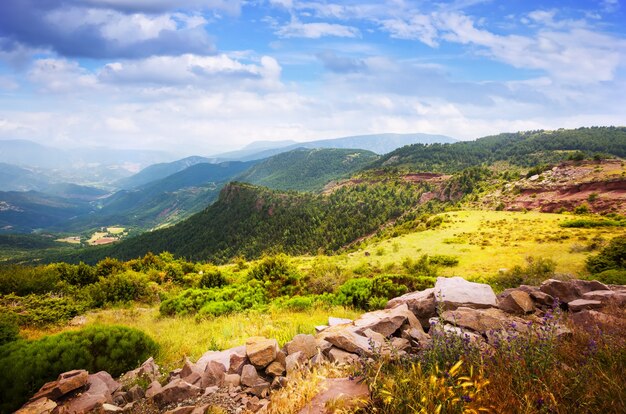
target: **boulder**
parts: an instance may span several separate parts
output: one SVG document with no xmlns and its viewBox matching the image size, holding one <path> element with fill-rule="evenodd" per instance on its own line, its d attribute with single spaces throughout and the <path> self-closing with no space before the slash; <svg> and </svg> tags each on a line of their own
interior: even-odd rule
<svg viewBox="0 0 626 414">
<path fill-rule="evenodd" d="M 550 295 L 541 291 L 537 286 L 522 285 L 517 289 L 528 293 L 532 300 L 538 305 L 544 307 L 549 307 L 553 306 L 554 302 L 554 298 Z"/>
<path fill-rule="evenodd" d="M 335 347 L 332 347 L 328 353 L 329 359 L 331 362 L 341 364 L 352 364 L 357 363 L 359 359 L 358 355 L 343 350 Z"/>
<path fill-rule="evenodd" d="M 151 399 L 156 393 L 160 392 L 162 388 L 161 384 L 157 381 L 153 381 L 148 387 L 146 390 L 145 394 L 145 398 Z"/>
<path fill-rule="evenodd" d="M 315 326 L 315 332 L 318 333 L 322 332 L 324 330 L 330 326 L 327 325 L 317 325 L 319 326 Z"/>
<path fill-rule="evenodd" d="M 243 345 L 222 351 L 211 351 L 207 352 L 200 357 L 196 363 L 196 364 L 203 372 L 210 361 L 214 361 L 220 363 L 224 366 L 226 372 L 235 373 L 240 373 L 242 367 L 247 359 L 246 354 L 246 346 Z"/>
<path fill-rule="evenodd" d="M 534 312 L 535 308 L 533 301 L 529 294 L 523 290 L 515 289 L 508 289 L 497 296 L 497 304 L 498 308 L 508 313 L 521 314 L 525 314 Z"/>
<path fill-rule="evenodd" d="M 89 375 L 86 370 L 73 370 L 60 374 L 56 381 L 49 382 L 43 385 L 41 389 L 32 397 L 30 401 L 38 400 L 43 398 L 47 398 L 52 400 L 56 400 L 65 395 L 73 391 L 80 389 L 86 385 Z"/>
<path fill-rule="evenodd" d="M 130 388 L 126 394 L 127 403 L 128 402 L 137 401 L 145 397 L 145 391 L 138 385 L 134 385 L 134 386 Z"/>
<path fill-rule="evenodd" d="M 201 394 L 201 389 L 198 387 L 188 383 L 181 379 L 176 379 L 166 385 L 152 396 L 153 401 L 160 406 L 164 406 L 173 403 L 177 403 L 187 399 L 195 397 Z"/>
<path fill-rule="evenodd" d="M 130 383 L 135 382 L 140 379 L 151 382 L 159 378 L 160 374 L 160 370 L 158 366 L 152 357 L 151 357 L 143 363 L 140 367 L 134 370 L 130 371 L 125 374 L 120 378 L 121 382 L 126 384 Z"/>
<path fill-rule="evenodd" d="M 303 352 L 299 351 L 294 353 L 289 354 L 286 359 L 286 368 L 287 376 L 290 377 L 295 372 L 301 368 L 305 366 L 309 359 Z"/>
<path fill-rule="evenodd" d="M 265 370 L 266 374 L 270 375 L 273 377 L 280 376 L 284 374 L 286 370 L 286 366 L 284 363 L 277 361 L 273 361 Z M 285 358 L 288 359 L 288 357 Z"/>
<path fill-rule="evenodd" d="M 332 348 L 332 344 L 324 339 L 322 338 L 317 338 L 316 341 L 317 347 L 320 351 L 323 354 L 327 354 L 328 351 Z"/>
<path fill-rule="evenodd" d="M 288 380 L 285 376 L 281 376 L 279 377 L 275 377 L 272 381 L 271 385 L 271 389 L 275 389 L 274 390 L 283 388 L 288 385 Z"/>
<path fill-rule="evenodd" d="M 270 388 L 270 383 L 264 380 L 261 380 L 252 386 L 248 389 L 248 392 L 260 398 L 263 398 L 267 396 L 269 392 Z"/>
<path fill-rule="evenodd" d="M 224 380 L 224 385 L 230 387 L 237 387 L 241 385 L 241 376 L 238 374 L 226 374 Z"/>
<path fill-rule="evenodd" d="M 448 278 L 438 277 L 434 288 L 435 302 L 437 307 L 441 306 L 445 310 L 455 309 L 459 307 L 480 308 L 488 308 L 496 306 L 496 297 L 492 289 L 489 285 L 485 284 L 470 282 L 460 277 L 452 277 Z"/>
<path fill-rule="evenodd" d="M 298 352 L 302 352 L 308 358 L 313 357 L 317 352 L 317 344 L 314 336 L 305 334 L 298 334 L 289 342 L 286 345 L 287 355 Z"/>
<path fill-rule="evenodd" d="M 441 316 L 444 321 L 458 327 L 467 328 L 480 333 L 484 333 L 490 330 L 509 329 L 513 324 L 522 326 L 526 326 L 524 320 L 520 318 L 516 318 L 506 314 L 502 310 L 494 308 L 488 309 L 476 309 L 464 307 L 460 307 L 455 310 L 447 311 L 443 312 Z"/>
<path fill-rule="evenodd" d="M 324 339 L 336 347 L 348 352 L 355 353 L 361 353 L 365 355 L 370 355 L 373 353 L 369 343 L 370 339 L 364 336 L 362 336 L 351 330 L 343 326 L 339 325 L 328 329 L 322 333 Z"/>
<path fill-rule="evenodd" d="M 44 397 L 34 400 L 32 400 L 21 408 L 14 413 L 16 414 L 52 414 L 57 406 L 56 402 Z"/>
<path fill-rule="evenodd" d="M 252 365 L 260 369 L 264 368 L 276 359 L 277 354 L 279 350 L 278 344 L 275 339 L 269 339 L 262 337 L 251 337 L 246 342 L 246 354 Z"/>
<path fill-rule="evenodd" d="M 571 280 L 565 281 L 553 279 L 550 279 L 543 282 L 540 287 L 541 291 L 552 296 L 553 297 L 564 303 L 568 303 L 574 300 L 582 298 L 583 294 L 588 292 L 600 290 L 609 290 L 607 286 L 597 281 L 575 280 Z"/>
<path fill-rule="evenodd" d="M 323 391 L 317 394 L 298 414 L 303 414 L 326 413 L 329 405 L 337 407 L 341 407 L 341 412 L 355 412 L 360 408 L 366 406 L 369 399 L 369 390 L 365 382 L 361 382 L 351 378 L 341 378 L 337 379 L 327 379 L 322 387 Z"/>
<path fill-rule="evenodd" d="M 347 324 L 351 324 L 353 321 L 350 319 L 343 318 L 329 317 L 328 320 L 328 326 L 331 327 L 339 325 Z"/>
<path fill-rule="evenodd" d="M 601 302 L 604 304 L 611 302 L 615 302 L 618 306 L 622 306 L 626 305 L 626 291 L 614 290 L 599 290 L 597 291 L 592 291 L 584 293 L 582 299 L 592 300 L 596 300 Z"/>
<path fill-rule="evenodd" d="M 425 333 L 421 330 L 413 328 L 408 328 L 402 330 L 401 338 L 402 337 L 410 341 L 414 341 L 418 346 L 422 347 L 430 343 L 431 339 L 429 335 Z"/>
<path fill-rule="evenodd" d="M 201 387 L 206 388 L 212 386 L 219 386 L 223 383 L 225 375 L 226 370 L 223 364 L 219 362 L 211 360 L 209 361 L 201 378 Z"/>
<path fill-rule="evenodd" d="M 243 367 L 241 378 L 241 384 L 247 387 L 251 387 L 258 383 L 258 382 L 263 380 L 259 376 L 255 367 L 250 364 L 248 364 Z"/>
<path fill-rule="evenodd" d="M 406 304 L 408 308 L 417 318 L 420 322 L 423 328 L 429 328 L 428 321 L 431 317 L 436 316 L 435 289 L 431 288 L 421 291 L 408 293 L 399 297 L 391 299 L 386 305 L 386 309 L 389 309 L 397 307 L 403 304 Z"/>
<path fill-rule="evenodd" d="M 88 376 L 87 384 L 88 388 L 84 392 L 69 400 L 63 406 L 63 411 L 67 413 L 86 413 L 101 410 L 104 404 L 113 402 L 112 395 L 115 391 L 121 387 L 107 372 L 103 371 Z"/>
<path fill-rule="evenodd" d="M 591 330 L 598 328 L 602 330 L 615 329 L 622 329 L 626 324 L 626 320 L 617 317 L 593 310 L 584 310 L 571 314 L 570 317 L 571 321 L 575 324 Z"/>
<path fill-rule="evenodd" d="M 421 328 L 421 324 L 417 319 L 414 314 L 409 311 L 406 302 L 393 308 L 365 313 L 361 317 L 354 321 L 355 332 L 361 334 L 368 329 L 381 334 L 385 337 L 389 337 L 401 327 L 407 321 L 412 327 Z"/>
<path fill-rule="evenodd" d="M 408 351 L 411 347 L 409 340 L 404 338 L 394 337 L 392 337 L 390 342 L 391 348 L 397 351 Z"/>
<path fill-rule="evenodd" d="M 581 299 L 577 299 L 568 303 L 568 310 L 572 312 L 578 312 L 584 310 L 600 309 L 603 305 L 601 301 L 595 300 Z"/>
</svg>

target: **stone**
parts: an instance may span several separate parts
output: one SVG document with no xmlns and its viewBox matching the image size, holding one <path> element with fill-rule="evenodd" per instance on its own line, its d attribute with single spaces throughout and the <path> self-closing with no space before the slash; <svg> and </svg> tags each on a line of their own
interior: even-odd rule
<svg viewBox="0 0 626 414">
<path fill-rule="evenodd" d="M 47 398 L 43 397 L 35 400 L 32 400 L 21 408 L 14 413 L 16 414 L 52 414 L 56 407 L 57 407 L 57 403 Z"/>
<path fill-rule="evenodd" d="M 330 361 L 334 363 L 343 364 L 347 364 L 351 365 L 359 361 L 359 356 L 353 353 L 347 352 L 339 348 L 333 347 L 328 353 Z"/>
<path fill-rule="evenodd" d="M 276 359 L 277 353 L 279 349 L 277 341 L 274 339 L 269 339 L 262 337 L 251 337 L 246 342 L 246 354 L 252 365 L 260 369 L 264 368 Z"/>
<path fill-rule="evenodd" d="M 592 291 L 584 293 L 582 299 L 602 301 L 600 302 L 604 303 L 615 302 L 618 306 L 622 306 L 626 305 L 626 291 L 612 290 L 600 290 L 596 291 Z"/>
<path fill-rule="evenodd" d="M 420 323 L 417 319 L 414 314 L 409 311 L 406 302 L 393 308 L 370 312 L 364 314 L 353 323 L 356 328 L 355 332 L 362 334 L 366 329 L 370 329 L 381 334 L 385 337 L 388 337 L 395 333 L 407 320 L 412 327 L 421 327 Z"/>
<path fill-rule="evenodd" d="M 146 390 L 145 394 L 145 398 L 152 398 L 156 393 L 160 392 L 162 388 L 161 384 L 157 381 L 153 381 L 148 387 Z"/>
<path fill-rule="evenodd" d="M 523 314 L 531 313 L 535 311 L 535 307 L 532 299 L 528 293 L 522 290 L 514 289 L 508 289 L 497 296 L 497 304 L 498 308 L 508 313 Z"/>
<path fill-rule="evenodd" d="M 437 315 L 436 311 L 435 292 L 435 288 L 431 288 L 422 291 L 412 292 L 390 300 L 386 305 L 386 309 L 394 308 L 403 304 L 406 304 L 408 308 L 417 318 L 420 322 L 423 328 L 429 328 L 428 319 Z"/>
<path fill-rule="evenodd" d="M 537 305 L 545 307 L 549 307 L 553 306 L 554 302 L 554 298 L 550 295 L 541 291 L 538 287 L 534 286 L 524 285 L 520 285 L 517 289 L 528 293 L 531 298 Z"/>
<path fill-rule="evenodd" d="M 286 370 L 286 366 L 285 364 L 278 361 L 273 361 L 265 370 L 266 374 L 267 374 L 273 377 L 280 376 L 284 374 Z"/>
<path fill-rule="evenodd" d="M 214 361 L 220 363 L 224 366 L 226 372 L 231 373 L 240 373 L 243 366 L 246 362 L 247 359 L 246 354 L 246 346 L 244 345 L 221 351 L 211 351 L 207 352 L 200 357 L 196 363 L 196 364 L 203 372 L 210 361 Z"/>
<path fill-rule="evenodd" d="M 171 410 L 165 411 L 165 413 L 163 414 L 191 414 L 194 410 L 195 406 L 182 406 Z"/>
<path fill-rule="evenodd" d="M 588 292 L 600 290 L 609 290 L 607 286 L 597 281 L 573 280 L 564 281 L 553 279 L 548 279 L 542 283 L 539 289 L 543 292 L 550 295 L 555 298 L 564 303 L 568 303 L 574 300 L 582 298 L 583 294 Z"/>
<path fill-rule="evenodd" d="M 599 328 L 604 331 L 612 328 L 615 329 L 623 328 L 626 321 L 617 317 L 593 310 L 582 310 L 582 311 L 571 314 L 570 318 L 573 323 L 586 329 L 593 330 Z"/>
<path fill-rule="evenodd" d="M 145 397 L 145 391 L 138 385 L 134 385 L 136 386 L 131 387 L 126 394 L 126 398 L 127 402 L 137 401 Z"/>
<path fill-rule="evenodd" d="M 86 370 L 73 370 L 60 374 L 56 381 L 49 382 L 43 385 L 41 389 L 29 400 L 34 401 L 43 398 L 47 398 L 52 400 L 56 400 L 65 395 L 71 392 L 86 386 L 89 374 Z"/>
<path fill-rule="evenodd" d="M 224 378 L 224 385 L 226 386 L 233 387 L 237 387 L 241 385 L 241 376 L 238 374 L 226 374 Z"/>
<path fill-rule="evenodd" d="M 176 379 L 166 385 L 159 391 L 154 394 L 152 398 L 157 405 L 164 406 L 168 404 L 180 402 L 189 398 L 195 397 L 201 394 L 201 389 L 198 387 L 188 383 L 181 379 Z"/>
<path fill-rule="evenodd" d="M 302 334 L 298 334 L 289 342 L 286 345 L 287 355 L 298 352 L 302 352 L 308 358 L 313 357 L 317 352 L 317 345 L 315 337 L 312 335 Z"/>
<path fill-rule="evenodd" d="M 333 345 L 345 351 L 353 353 L 361 353 L 365 355 L 372 355 L 372 350 L 370 346 L 369 339 L 354 332 L 354 331 L 347 329 L 343 326 L 339 325 L 328 329 L 322 333 L 324 339 Z"/>
<path fill-rule="evenodd" d="M 482 308 L 496 307 L 496 297 L 492 289 L 489 285 L 485 284 L 470 282 L 460 277 L 449 277 L 451 278 L 438 277 L 434 288 L 435 302 L 437 307 L 441 306 L 445 310 L 451 310 L 460 307 L 466 307 L 479 309 Z"/>
<path fill-rule="evenodd" d="M 270 383 L 264 380 L 261 380 L 249 388 L 248 392 L 258 397 L 262 398 L 266 397 L 269 393 L 270 387 Z"/>
<path fill-rule="evenodd" d="M 102 409 L 105 414 L 122 413 L 124 412 L 124 408 L 111 404 L 106 403 L 102 405 Z"/>
<path fill-rule="evenodd" d="M 279 352 L 278 350 L 276 357 L 275 362 L 278 362 L 285 366 L 286 362 L 286 354 L 284 351 L 280 350 Z"/>
<path fill-rule="evenodd" d="M 283 376 L 278 376 L 280 377 L 276 377 L 273 379 L 270 387 L 274 390 L 283 388 L 288 385 L 288 380 L 287 378 Z"/>
<path fill-rule="evenodd" d="M 325 390 L 316 395 L 303 409 L 299 411 L 299 414 L 321 414 L 327 412 L 327 405 L 332 401 L 334 406 L 338 406 L 342 408 L 341 412 L 355 412 L 357 409 L 365 407 L 369 398 L 369 390 L 365 382 L 358 381 L 354 379 L 346 378 L 340 378 L 338 379 L 326 379 L 323 388 Z"/>
<path fill-rule="evenodd" d="M 406 338 L 393 337 L 390 343 L 392 348 L 399 351 L 408 351 L 411 347 L 409 340 L 405 339 Z"/>
<path fill-rule="evenodd" d="M 328 320 L 328 326 L 331 327 L 339 325 L 347 324 L 351 324 L 353 321 L 350 319 L 343 318 L 329 317 Z"/>
<path fill-rule="evenodd" d="M 223 383 L 226 371 L 225 367 L 222 363 L 212 360 L 211 359 L 206 366 L 201 378 L 201 387 L 204 388 L 217 385 L 218 387 Z"/>
<path fill-rule="evenodd" d="M 502 310 L 494 308 L 488 309 L 477 309 L 461 307 L 454 310 L 442 312 L 441 318 L 446 322 L 458 327 L 467 328 L 480 333 L 484 333 L 490 330 L 508 329 L 513 323 L 517 324 L 524 325 L 525 321 L 506 314 Z"/>
<path fill-rule="evenodd" d="M 328 325 L 317 325 L 319 326 L 315 326 L 315 331 L 316 333 L 320 333 L 321 332 L 329 327 Z"/>
<path fill-rule="evenodd" d="M 168 374 L 167 382 L 170 382 L 175 379 L 180 378 L 180 373 L 182 372 L 182 368 L 178 368 L 173 370 Z"/>
<path fill-rule="evenodd" d="M 160 375 L 160 370 L 158 366 L 152 357 L 151 357 L 143 363 L 140 367 L 134 370 L 128 372 L 121 377 L 120 381 L 125 384 L 135 382 L 140 379 L 151 382 L 158 379 Z"/>
<path fill-rule="evenodd" d="M 243 367 L 241 378 L 241 384 L 248 387 L 251 387 L 258 383 L 262 379 L 258 375 L 256 368 L 252 364 L 248 364 Z"/>
<path fill-rule="evenodd" d="M 87 383 L 87 389 L 76 397 L 69 400 L 63 405 L 63 411 L 67 413 L 82 413 L 98 411 L 102 410 L 103 403 L 104 404 L 113 402 L 112 394 L 121 387 L 108 373 L 104 371 L 99 372 L 88 376 Z"/>
<path fill-rule="evenodd" d="M 305 366 L 309 359 L 307 357 L 302 351 L 299 351 L 288 355 L 286 359 L 286 369 L 288 378 L 301 368 Z"/>
<path fill-rule="evenodd" d="M 430 343 L 431 339 L 430 336 L 421 330 L 413 328 L 410 328 L 402 330 L 402 337 L 411 341 L 411 340 L 421 347 L 425 346 L 426 344 Z"/>
<path fill-rule="evenodd" d="M 324 339 L 318 338 L 316 340 L 317 347 L 320 351 L 321 353 L 325 354 L 332 348 L 332 344 Z"/>
<path fill-rule="evenodd" d="M 572 312 L 578 312 L 583 310 L 600 309 L 603 305 L 601 301 L 595 300 L 581 299 L 577 299 L 568 303 L 568 310 Z"/>
</svg>

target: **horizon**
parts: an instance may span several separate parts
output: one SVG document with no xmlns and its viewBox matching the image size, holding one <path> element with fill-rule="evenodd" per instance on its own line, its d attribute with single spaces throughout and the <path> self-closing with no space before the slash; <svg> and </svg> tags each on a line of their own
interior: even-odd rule
<svg viewBox="0 0 626 414">
<path fill-rule="evenodd" d="M 48 0 L 4 0 L 0 5 L 0 140 L 25 139 L 57 148 L 97 146 L 118 149 L 155 150 L 188 155 L 212 155 L 239 149 L 257 141 L 306 141 L 385 133 L 441 134 L 463 141 L 504 132 L 624 124 L 623 107 L 626 90 L 626 35 L 624 6 L 617 0 L 585 2 L 501 2 L 485 0 L 460 0 L 427 4 L 399 0 L 327 2 L 276 0 L 253 2 L 218 0 Z"/>
</svg>

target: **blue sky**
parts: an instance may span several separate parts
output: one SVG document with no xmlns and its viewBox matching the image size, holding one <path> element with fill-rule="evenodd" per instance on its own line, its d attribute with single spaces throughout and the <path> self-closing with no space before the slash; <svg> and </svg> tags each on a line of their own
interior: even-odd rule
<svg viewBox="0 0 626 414">
<path fill-rule="evenodd" d="M 237 148 L 256 140 L 307 140 L 381 132 L 420 132 L 445 134 L 465 140 L 506 131 L 626 124 L 626 4 L 621 0 L 556 1 L 509 0 L 403 1 L 193 0 L 1 0 L 0 5 L 0 139 L 22 138 L 62 147 L 104 145 L 113 147 L 162 149 L 180 154 L 209 154 Z"/>
</svg>

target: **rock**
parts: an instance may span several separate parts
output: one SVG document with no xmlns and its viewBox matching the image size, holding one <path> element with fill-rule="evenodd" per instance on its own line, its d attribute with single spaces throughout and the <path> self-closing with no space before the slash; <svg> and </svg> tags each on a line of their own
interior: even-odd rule
<svg viewBox="0 0 626 414">
<path fill-rule="evenodd" d="M 458 327 L 467 328 L 480 333 L 484 333 L 490 330 L 497 330 L 510 328 L 512 324 L 519 324 L 525 326 L 525 320 L 513 317 L 496 308 L 486 309 L 476 309 L 464 307 L 460 307 L 455 310 L 443 312 L 441 316 L 444 321 Z"/>
<path fill-rule="evenodd" d="M 299 351 L 288 355 L 286 359 L 286 368 L 287 376 L 290 377 L 295 372 L 301 368 L 305 366 L 309 359 L 307 357 L 303 352 Z"/>
<path fill-rule="evenodd" d="M 56 402 L 44 397 L 34 400 L 32 400 L 21 408 L 14 413 L 16 414 L 52 414 L 57 406 Z"/>
<path fill-rule="evenodd" d="M 355 363 L 359 360 L 359 356 L 353 353 L 350 353 L 338 348 L 334 347 L 328 353 L 330 361 L 334 363 L 343 364 L 351 364 Z"/>
<path fill-rule="evenodd" d="M 210 361 L 214 361 L 220 363 L 224 366 L 226 372 L 231 373 L 240 373 L 243 366 L 246 362 L 247 359 L 246 354 L 246 346 L 243 345 L 222 351 L 211 351 L 207 352 L 200 357 L 196 363 L 196 364 L 203 372 Z"/>
<path fill-rule="evenodd" d="M 372 355 L 372 350 L 370 346 L 369 339 L 356 333 L 351 330 L 347 329 L 344 326 L 340 325 L 328 329 L 322 333 L 324 339 L 340 349 L 353 353 L 361 353 L 365 355 Z"/>
<path fill-rule="evenodd" d="M 256 368 L 252 364 L 248 364 L 243 367 L 241 378 L 241 384 L 248 387 L 251 387 L 258 383 L 262 379 L 258 375 Z"/>
<path fill-rule="evenodd" d="M 148 387 L 146 390 L 145 394 L 145 398 L 152 398 L 156 393 L 160 392 L 162 388 L 161 384 L 157 381 L 153 381 Z"/>
<path fill-rule="evenodd" d="M 126 394 L 126 398 L 127 402 L 137 401 L 145 397 L 145 392 L 140 386 L 136 385 L 131 388 L 130 388 Z"/>
<path fill-rule="evenodd" d="M 371 340 L 374 341 L 376 347 L 376 351 L 386 348 L 388 349 L 387 342 L 387 340 L 385 336 L 368 328 L 363 332 L 364 336 L 365 336 Z"/>
<path fill-rule="evenodd" d="M 89 375 L 86 370 L 73 370 L 60 374 L 56 381 L 49 382 L 43 385 L 41 389 L 29 400 L 34 401 L 43 398 L 47 398 L 52 400 L 56 400 L 65 395 L 73 391 L 77 390 L 86 385 Z"/>
<path fill-rule="evenodd" d="M 497 304 L 498 308 L 508 313 L 523 314 L 534 312 L 535 308 L 533 301 L 529 294 L 523 290 L 513 289 L 508 289 L 497 296 Z"/>
<path fill-rule="evenodd" d="M 258 397 L 262 398 L 268 395 L 270 387 L 270 383 L 264 380 L 261 380 L 249 388 L 248 392 Z"/>
<path fill-rule="evenodd" d="M 168 404 L 175 403 L 197 396 L 201 394 L 201 389 L 198 387 L 188 383 L 181 379 L 176 379 L 166 385 L 159 391 L 154 394 L 152 398 L 157 405 L 164 406 Z"/>
<path fill-rule="evenodd" d="M 276 359 L 277 353 L 279 349 L 277 341 L 274 339 L 269 339 L 262 337 L 251 337 L 246 342 L 246 354 L 252 365 L 260 369 L 264 368 Z"/>
<path fill-rule="evenodd" d="M 104 404 L 113 402 L 112 395 L 120 386 L 107 372 L 102 371 L 95 374 L 89 375 L 87 381 L 88 388 L 82 393 L 66 402 L 63 406 L 63 411 L 67 413 L 84 413 L 102 410 L 103 403 Z"/>
<path fill-rule="evenodd" d="M 206 388 L 203 394 L 203 396 L 208 396 L 217 393 L 217 392 L 219 389 L 219 387 L 217 386 L 211 386 Z"/>
<path fill-rule="evenodd" d="M 327 354 L 328 351 L 332 348 L 332 344 L 324 339 L 318 338 L 316 340 L 317 347 L 320 351 L 323 354 Z"/>
<path fill-rule="evenodd" d="M 554 298 L 552 296 L 541 291 L 538 287 L 526 285 L 522 285 L 517 289 L 528 293 L 532 300 L 537 304 L 544 307 L 549 307 L 553 306 L 554 302 Z"/>
<path fill-rule="evenodd" d="M 315 337 L 313 335 L 299 334 L 286 344 L 287 355 L 298 352 L 302 352 L 307 358 L 313 357 L 317 352 L 317 345 Z"/>
<path fill-rule="evenodd" d="M 552 296 L 553 297 L 564 303 L 568 303 L 574 300 L 582 298 L 583 294 L 588 292 L 600 290 L 609 290 L 607 286 L 597 281 L 573 280 L 566 281 L 550 279 L 543 282 L 540 287 L 541 291 Z"/>
<path fill-rule="evenodd" d="M 106 403 L 102 405 L 102 409 L 105 414 L 121 413 L 124 412 L 124 409 L 115 405 Z"/>
<path fill-rule="evenodd" d="M 285 377 L 281 376 L 279 377 L 275 377 L 272 382 L 271 385 L 271 389 L 275 389 L 273 390 L 284 388 L 288 383 L 288 379 Z"/>
<path fill-rule="evenodd" d="M 448 310 L 455 309 L 459 307 L 480 308 L 496 307 L 496 297 L 490 285 L 470 282 L 460 277 L 452 277 L 448 278 L 438 277 L 435 286 L 434 291 L 436 306 L 442 306 L 443 309 Z"/>
<path fill-rule="evenodd" d="M 436 311 L 435 292 L 435 288 L 431 288 L 421 291 L 408 293 L 399 297 L 391 299 L 386 305 L 386 309 L 394 308 L 403 304 L 406 304 L 408 308 L 417 318 L 420 322 L 423 328 L 429 328 L 428 319 L 437 315 Z"/>
<path fill-rule="evenodd" d="M 241 385 L 241 376 L 238 374 L 226 374 L 224 378 L 224 385 L 226 386 L 233 387 L 237 387 Z"/>
<path fill-rule="evenodd" d="M 426 344 L 430 343 L 431 339 L 430 336 L 421 330 L 414 328 L 410 328 L 402 330 L 402 337 L 408 340 L 413 340 L 421 347 L 425 346 Z"/>
<path fill-rule="evenodd" d="M 169 373 L 168 375 L 167 382 L 170 382 L 175 379 L 180 378 L 180 373 L 182 372 L 182 368 L 177 368 Z"/>
<path fill-rule="evenodd" d="M 165 413 L 163 414 L 190 414 L 194 411 L 195 407 L 196 406 L 182 406 L 171 410 L 165 411 Z"/>
<path fill-rule="evenodd" d="M 582 310 L 586 310 L 597 309 L 601 308 L 603 305 L 601 301 L 595 300 L 581 299 L 577 299 L 568 303 L 568 310 L 572 312 L 578 312 Z"/>
<path fill-rule="evenodd" d="M 217 385 L 218 387 L 223 383 L 226 369 L 222 363 L 213 360 L 208 362 L 204 371 L 201 378 L 201 387 L 204 388 Z"/>
<path fill-rule="evenodd" d="M 391 340 L 391 347 L 396 350 L 401 351 L 407 351 L 409 350 L 411 346 L 409 340 L 403 338 L 393 337 Z"/>
<path fill-rule="evenodd" d="M 330 326 L 327 325 L 317 325 L 319 326 L 315 326 L 315 332 L 318 333 L 322 332 L 324 330 Z"/>
<path fill-rule="evenodd" d="M 351 324 L 353 321 L 350 319 L 343 318 L 329 317 L 328 320 L 328 326 L 331 327 L 339 325 L 347 324 Z"/>
<path fill-rule="evenodd" d="M 626 320 L 618 318 L 614 316 L 593 310 L 582 310 L 582 311 L 571 314 L 570 318 L 573 323 L 589 330 L 600 329 L 604 331 L 612 329 L 623 329 L 624 325 L 626 325 Z"/>
<path fill-rule="evenodd" d="M 266 374 L 270 375 L 273 377 L 280 376 L 284 374 L 286 370 L 286 365 L 278 361 L 274 361 L 265 370 Z"/>
<path fill-rule="evenodd" d="M 126 384 L 134 382 L 140 379 L 147 381 L 153 381 L 158 379 L 160 375 L 160 370 L 158 366 L 154 361 L 155 360 L 151 357 L 143 363 L 140 367 L 134 370 L 130 371 L 123 375 L 120 379 L 122 383 Z"/>
<path fill-rule="evenodd" d="M 313 400 L 302 409 L 298 414 L 319 414 L 328 412 L 326 409 L 329 402 L 333 402 L 333 405 L 341 407 L 341 412 L 353 412 L 359 408 L 363 408 L 366 405 L 369 398 L 369 390 L 366 384 L 353 379 L 344 378 L 338 379 L 327 379 L 323 387 L 326 391 L 321 392 L 313 398 Z"/>
<path fill-rule="evenodd" d="M 622 306 L 626 305 L 626 291 L 612 290 L 598 290 L 584 293 L 582 299 L 601 301 L 603 304 L 611 302 L 615 302 L 618 306 Z"/>
<path fill-rule="evenodd" d="M 409 311 L 406 302 L 393 308 L 371 312 L 364 314 L 353 322 L 356 328 L 355 332 L 362 334 L 366 329 L 370 329 L 381 334 L 385 337 L 389 337 L 403 325 L 407 320 L 412 327 L 421 328 L 421 324 L 417 319 L 414 314 Z"/>
</svg>

